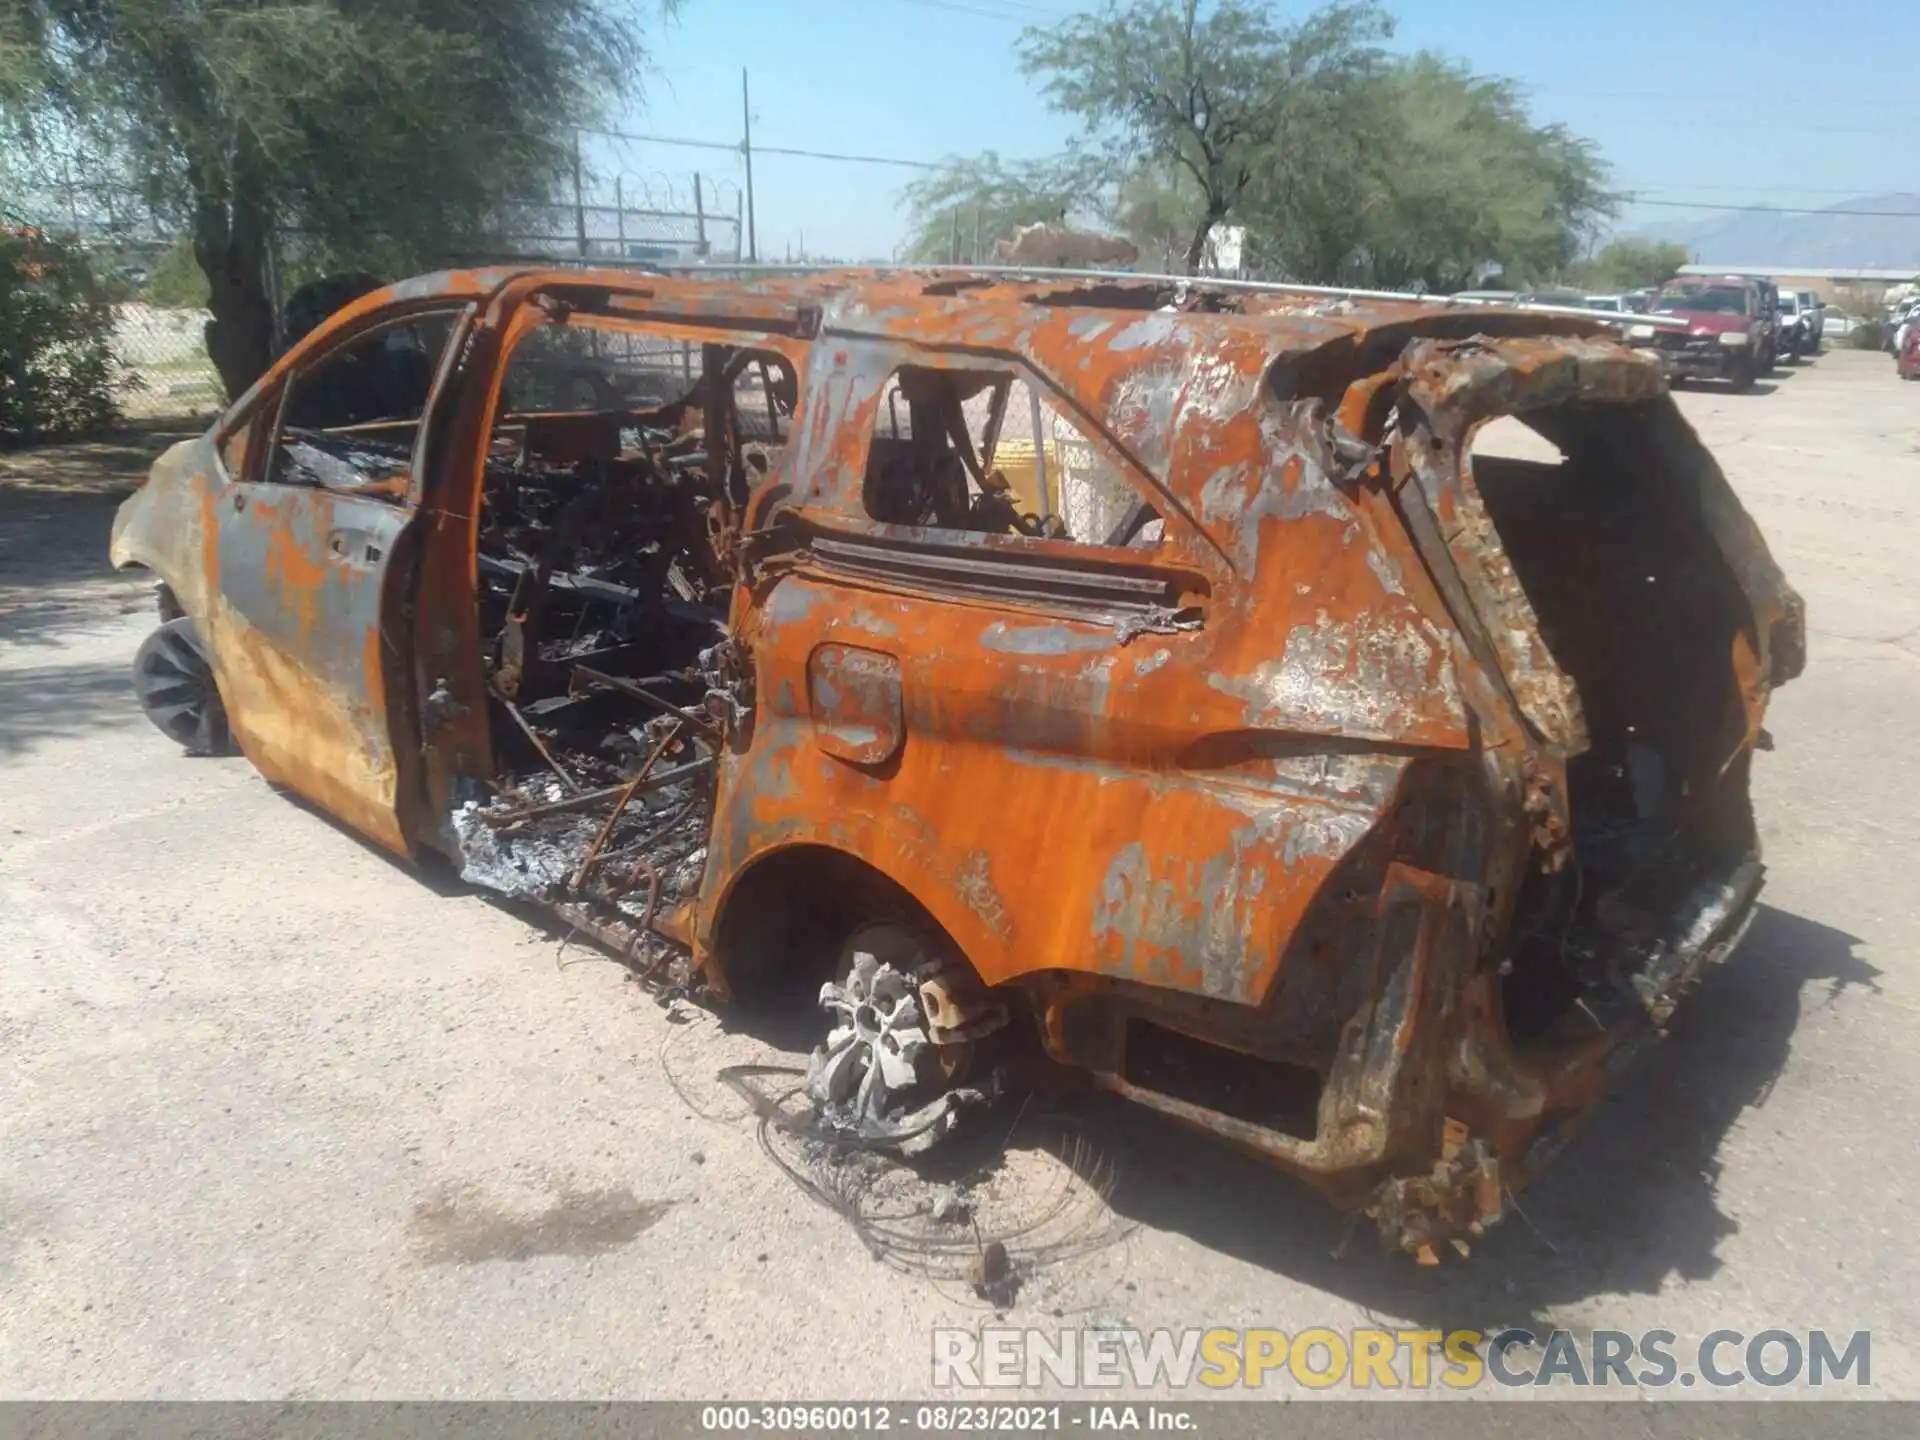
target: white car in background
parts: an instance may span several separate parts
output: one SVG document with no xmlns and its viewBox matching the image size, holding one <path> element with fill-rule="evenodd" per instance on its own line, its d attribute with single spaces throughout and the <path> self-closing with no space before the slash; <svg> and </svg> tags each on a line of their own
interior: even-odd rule
<svg viewBox="0 0 1920 1440">
<path fill-rule="evenodd" d="M 1817 352 L 1818 340 L 1814 327 L 1818 322 L 1818 310 L 1809 306 L 1807 292 L 1780 290 L 1778 296 L 1777 353 L 1789 363 L 1796 363 L 1805 355 Z"/>
<path fill-rule="evenodd" d="M 1824 301 L 1814 292 L 1804 290 L 1796 292 L 1803 308 L 1809 315 L 1810 354 L 1818 354 L 1824 337 L 1827 307 Z"/>
<path fill-rule="evenodd" d="M 1884 326 L 1883 347 L 1888 353 L 1898 355 L 1905 338 L 1906 328 L 1916 307 L 1920 305 L 1920 297 L 1909 297 L 1894 304 L 1889 312 Z"/>
</svg>

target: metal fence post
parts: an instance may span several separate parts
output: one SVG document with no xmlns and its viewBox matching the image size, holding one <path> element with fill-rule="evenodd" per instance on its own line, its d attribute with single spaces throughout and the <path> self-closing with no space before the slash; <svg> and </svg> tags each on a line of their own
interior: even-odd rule
<svg viewBox="0 0 1920 1440">
<path fill-rule="evenodd" d="M 572 158 L 572 183 L 574 203 L 577 250 L 579 256 L 584 258 L 588 252 L 588 248 L 582 180 L 582 163 L 579 130 L 573 131 Z"/>
<path fill-rule="evenodd" d="M 694 172 L 694 206 L 696 222 L 696 255 L 702 259 L 707 258 L 708 249 L 703 198 L 703 181 L 699 172 Z"/>
<path fill-rule="evenodd" d="M 745 236 L 748 261 L 757 260 L 757 237 L 755 219 L 750 107 L 748 95 L 748 72 L 744 66 L 742 72 L 743 135 L 741 147 L 745 165 Z"/>
</svg>

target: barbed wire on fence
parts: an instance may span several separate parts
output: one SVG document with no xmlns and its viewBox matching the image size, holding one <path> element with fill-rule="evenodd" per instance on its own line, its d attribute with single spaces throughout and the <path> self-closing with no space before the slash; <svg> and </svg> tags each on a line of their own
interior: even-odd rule
<svg viewBox="0 0 1920 1440">
<path fill-rule="evenodd" d="M 756 155 L 793 156 L 851 164 L 936 169 L 935 163 L 757 145 L 750 139 L 743 74 L 743 132 L 740 141 L 694 140 L 610 130 L 582 131 L 602 142 L 604 154 L 577 162 L 554 196 L 503 205 L 480 232 L 448 245 L 427 263 L 448 266 L 539 260 L 670 264 L 735 263 L 755 258 L 751 159 Z M 219 408 L 226 395 L 204 345 L 208 313 L 194 296 L 205 289 L 191 255 L 190 235 L 177 218 L 169 218 L 127 165 L 78 143 L 42 150 L 29 176 L 16 157 L 0 156 L 0 174 L 16 214 L 0 216 L 0 224 L 31 227 L 83 250 L 114 298 L 113 347 L 119 379 L 115 392 L 123 413 L 132 418 L 192 417 Z M 293 225 L 277 232 L 269 286 L 278 312 L 292 286 L 341 249 L 335 235 L 324 250 Z M 716 154 L 715 170 L 649 165 L 644 159 L 661 151 Z M 367 252 L 379 253 L 385 238 L 369 230 Z"/>
<path fill-rule="evenodd" d="M 127 187 L 105 178 L 78 177 L 60 192 L 44 190 L 23 209 L 16 201 L 0 212 L 0 225 L 60 240 L 85 256 L 113 306 L 114 399 L 122 415 L 136 421 L 196 418 L 219 410 L 228 397 L 204 343 L 209 313 L 193 294 L 204 285 L 190 252 L 190 234 L 150 210 L 125 204 Z M 541 199 L 502 205 L 486 229 L 423 259 L 426 268 L 537 260 L 648 263 L 738 262 L 741 254 L 738 187 L 706 177 L 622 171 L 573 199 Z M 276 232 L 275 311 L 296 282 L 321 266 L 311 235 L 294 225 Z"/>
</svg>

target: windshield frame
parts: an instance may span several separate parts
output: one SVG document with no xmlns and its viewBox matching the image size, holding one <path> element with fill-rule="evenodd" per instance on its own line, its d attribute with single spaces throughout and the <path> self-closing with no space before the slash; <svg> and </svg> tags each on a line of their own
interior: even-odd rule
<svg viewBox="0 0 1920 1440">
<path fill-rule="evenodd" d="M 1677 311 L 1737 315 L 1750 318 L 1755 312 L 1759 297 L 1748 287 L 1729 284 L 1693 286 L 1664 290 L 1654 298 L 1654 313 L 1673 313 Z M 1698 303 L 1705 297 L 1718 295 L 1737 297 L 1738 306 Z"/>
</svg>

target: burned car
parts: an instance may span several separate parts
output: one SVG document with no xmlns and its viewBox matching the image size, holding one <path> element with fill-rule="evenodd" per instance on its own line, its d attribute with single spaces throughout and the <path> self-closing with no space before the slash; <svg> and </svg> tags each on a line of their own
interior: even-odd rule
<svg viewBox="0 0 1920 1440">
<path fill-rule="evenodd" d="M 848 271 L 724 281 L 580 270 L 443 273 L 365 296 L 304 339 L 204 436 L 169 450 L 115 521 L 112 558 L 160 580 L 164 622 L 135 661 L 148 713 L 191 750 L 235 743 L 260 771 L 400 857 L 446 856 L 472 884 L 549 908 L 656 978 L 678 976 L 724 1003 L 825 1006 L 808 1084 L 827 1125 L 908 1152 L 937 1139 L 1027 1053 L 1277 1162 L 1420 1258 L 1498 1218 L 1704 967 L 1727 957 L 1753 916 L 1762 876 L 1748 781 L 1770 691 L 1802 668 L 1803 610 L 1729 486 L 1668 395 L 1658 364 L 1578 316 L 1131 278 Z M 1513 416 L 1554 449 L 1556 464 L 1474 453 L 1482 425 Z"/>
</svg>

